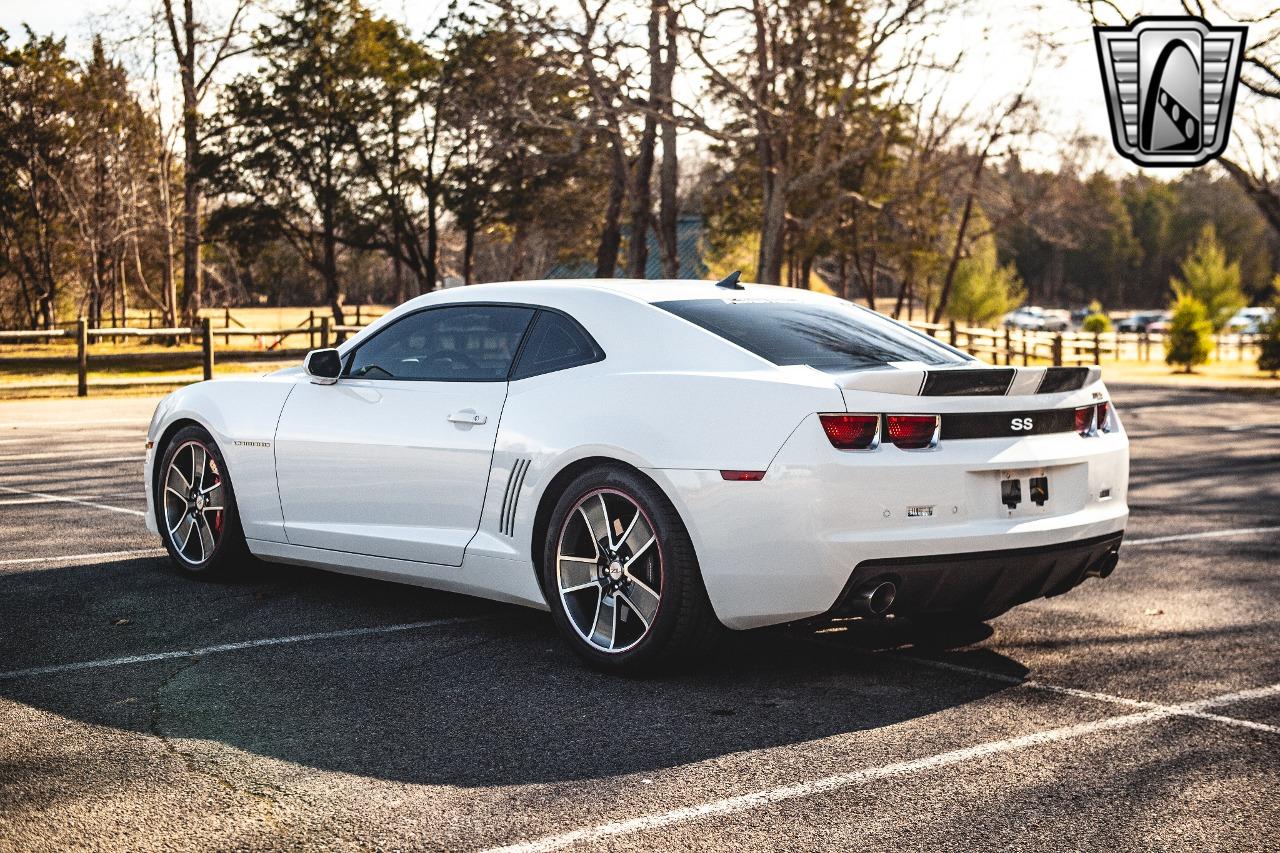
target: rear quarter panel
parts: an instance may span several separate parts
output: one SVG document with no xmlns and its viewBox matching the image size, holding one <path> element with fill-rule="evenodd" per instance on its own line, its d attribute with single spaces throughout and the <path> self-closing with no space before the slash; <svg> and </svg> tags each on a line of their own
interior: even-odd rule
<svg viewBox="0 0 1280 853">
<path fill-rule="evenodd" d="M 843 397 L 831 378 L 808 368 L 779 368 L 663 310 L 611 293 L 582 293 L 570 304 L 547 303 L 571 313 L 606 351 L 604 361 L 512 382 L 502 415 L 480 528 L 467 553 L 518 560 L 530 570 L 534 552 L 541 547 L 531 541 L 537 509 L 554 477 L 571 464 L 592 457 L 612 458 L 653 474 L 663 468 L 717 472 L 721 469 L 764 470 L 801 421 L 811 412 L 843 410 Z M 507 494 L 511 474 L 518 464 L 527 464 L 526 474 L 513 499 Z M 514 525 L 503 525 L 503 506 L 515 500 Z"/>
</svg>

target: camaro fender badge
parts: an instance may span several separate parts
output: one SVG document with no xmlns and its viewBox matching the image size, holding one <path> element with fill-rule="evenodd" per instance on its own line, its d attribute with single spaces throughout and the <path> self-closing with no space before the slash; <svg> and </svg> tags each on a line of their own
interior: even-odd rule
<svg viewBox="0 0 1280 853">
<path fill-rule="evenodd" d="M 930 517 L 934 515 L 934 505 L 917 505 L 906 507 L 906 514 L 908 518 L 919 517 Z"/>
<path fill-rule="evenodd" d="M 271 442 L 255 441 L 247 441 L 235 440 L 234 445 L 239 446 L 248 447 L 271 448 Z"/>
<path fill-rule="evenodd" d="M 1247 30 L 1244 26 L 1210 26 L 1204 19 L 1193 16 L 1144 16 L 1123 27 L 1094 27 L 1095 41 L 1109 113 L 1113 142 L 1119 154 L 1142 166 L 1199 167 L 1220 155 L 1227 145 Z"/>
</svg>

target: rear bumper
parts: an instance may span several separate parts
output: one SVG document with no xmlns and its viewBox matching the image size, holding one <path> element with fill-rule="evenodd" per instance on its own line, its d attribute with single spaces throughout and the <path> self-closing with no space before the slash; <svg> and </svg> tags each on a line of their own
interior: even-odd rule
<svg viewBox="0 0 1280 853">
<path fill-rule="evenodd" d="M 1121 534 L 1127 525 L 1128 442 L 1122 431 L 1087 439 L 1074 433 L 946 442 L 935 452 L 915 452 L 882 445 L 878 452 L 834 452 L 815 416 L 800 425 L 758 482 L 725 482 L 717 471 L 653 469 L 649 472 L 671 498 L 690 532 L 710 601 L 721 623 L 736 630 L 800 620 L 827 613 L 839 602 L 852 573 L 866 563 L 919 565 L 942 555 L 972 555 L 948 577 L 947 590 L 965 593 L 990 587 L 983 566 L 989 555 L 1072 547 Z M 1048 475 L 1052 496 L 1043 507 L 1025 502 L 1010 512 L 1001 507 L 1000 483 L 1006 472 L 1016 472 L 1026 485 L 1030 476 Z M 1027 578 L 1027 587 L 1053 588 L 1058 576 L 1051 568 L 1048 579 Z M 1008 584 L 1019 566 L 1007 565 Z M 957 610 L 960 604 L 950 604 L 936 609 Z"/>
<path fill-rule="evenodd" d="M 1066 593 L 1090 576 L 1090 570 L 1108 575 L 1115 564 L 1123 536 L 1122 532 L 1061 544 L 984 552 L 865 560 L 852 573 L 831 615 L 844 613 L 855 590 L 873 581 L 891 580 L 898 588 L 891 612 L 909 614 L 964 612 L 990 618 L 1024 602 Z"/>
</svg>

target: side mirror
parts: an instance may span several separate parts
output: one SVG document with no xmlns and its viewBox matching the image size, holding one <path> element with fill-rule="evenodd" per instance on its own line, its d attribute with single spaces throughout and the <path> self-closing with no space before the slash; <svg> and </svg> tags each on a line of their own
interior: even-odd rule
<svg viewBox="0 0 1280 853">
<path fill-rule="evenodd" d="M 313 380 L 317 384 L 332 384 L 336 383 L 341 374 L 342 368 L 341 358 L 337 349 L 331 348 L 313 350 L 307 354 L 304 361 L 304 370 Z"/>
</svg>

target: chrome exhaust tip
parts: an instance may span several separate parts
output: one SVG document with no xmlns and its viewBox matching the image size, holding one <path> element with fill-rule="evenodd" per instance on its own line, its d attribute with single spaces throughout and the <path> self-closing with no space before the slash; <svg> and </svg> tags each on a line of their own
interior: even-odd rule
<svg viewBox="0 0 1280 853">
<path fill-rule="evenodd" d="M 856 590 L 851 598 L 850 605 L 851 609 L 855 614 L 863 616 L 881 616 L 888 612 L 892 606 L 896 597 L 896 586 L 893 582 L 886 580 L 877 580 L 863 585 Z"/>
</svg>

